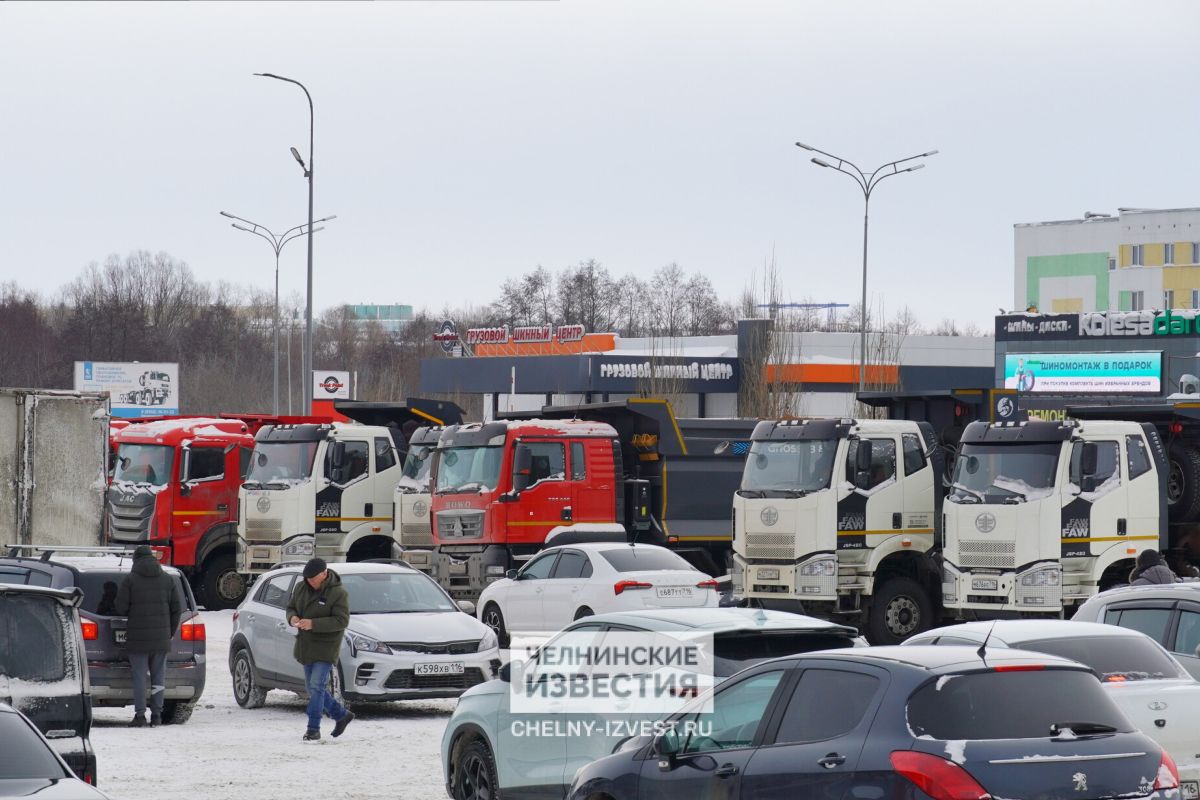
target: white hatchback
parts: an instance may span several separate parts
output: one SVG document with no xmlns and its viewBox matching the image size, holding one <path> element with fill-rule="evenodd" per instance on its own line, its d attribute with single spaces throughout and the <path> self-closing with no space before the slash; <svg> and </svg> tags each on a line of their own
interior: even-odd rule
<svg viewBox="0 0 1200 800">
<path fill-rule="evenodd" d="M 477 601 L 479 618 L 495 631 L 504 646 L 511 632 L 540 633 L 558 631 L 573 621 L 594 614 L 655 608 L 688 608 L 717 607 L 719 603 L 718 583 L 670 550 L 655 545 L 616 543 L 589 543 L 550 547 L 534 556 L 519 570 L 510 570 L 506 578 L 491 583 Z"/>
</svg>

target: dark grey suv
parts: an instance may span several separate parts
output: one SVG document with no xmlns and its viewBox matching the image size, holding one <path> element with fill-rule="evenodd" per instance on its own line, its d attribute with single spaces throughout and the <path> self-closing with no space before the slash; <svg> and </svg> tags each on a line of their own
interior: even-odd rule
<svg viewBox="0 0 1200 800">
<path fill-rule="evenodd" d="M 0 584 L 22 584 L 55 588 L 79 587 L 84 595 L 79 611 L 90 680 L 93 705 L 99 707 L 121 707 L 133 704 L 132 677 L 124 642 L 127 619 L 115 613 L 114 604 L 120 583 L 133 567 L 131 555 L 110 552 L 91 556 L 55 554 L 53 550 L 43 550 L 38 557 L 24 557 L 12 550 L 7 557 L 0 557 Z M 188 582 L 177 569 L 163 566 L 176 584 L 184 610 L 167 659 L 163 720 L 165 724 L 180 724 L 187 721 L 203 692 L 206 676 L 206 652 L 205 629 Z"/>
</svg>

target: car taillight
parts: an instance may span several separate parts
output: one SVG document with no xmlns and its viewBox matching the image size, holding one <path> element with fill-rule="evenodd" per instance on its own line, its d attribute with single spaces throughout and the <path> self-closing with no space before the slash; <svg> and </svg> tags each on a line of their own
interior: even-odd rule
<svg viewBox="0 0 1200 800">
<path fill-rule="evenodd" d="M 619 595 L 628 590 L 653 588 L 651 583 L 628 580 L 623 580 L 618 582 L 614 586 L 614 594 Z"/>
<path fill-rule="evenodd" d="M 200 622 L 190 622 L 184 622 L 181 626 L 181 637 L 183 641 L 206 641 L 206 632 L 204 623 Z"/>
<path fill-rule="evenodd" d="M 1037 671 L 1041 671 L 1045 670 L 1045 665 L 1037 664 L 1019 664 L 1015 665 L 1002 665 L 993 667 L 993 672 L 1014 672 Z"/>
<path fill-rule="evenodd" d="M 1160 765 L 1153 789 L 1157 790 L 1162 789 L 1172 789 L 1179 788 L 1180 782 L 1177 766 L 1171 756 L 1164 750 L 1162 754 Z"/>
<path fill-rule="evenodd" d="M 85 640 L 90 641 L 98 639 L 98 626 L 96 622 L 84 619 L 86 620 L 81 620 L 81 628 L 84 641 Z"/>
<path fill-rule="evenodd" d="M 714 579 L 710 579 L 708 580 L 703 580 L 696 584 L 697 588 L 710 589 L 717 590 L 719 587 L 719 583 Z"/>
<path fill-rule="evenodd" d="M 890 758 L 894 770 L 935 800 L 991 800 L 991 795 L 962 767 L 941 757 L 914 751 L 893 751 Z"/>
</svg>

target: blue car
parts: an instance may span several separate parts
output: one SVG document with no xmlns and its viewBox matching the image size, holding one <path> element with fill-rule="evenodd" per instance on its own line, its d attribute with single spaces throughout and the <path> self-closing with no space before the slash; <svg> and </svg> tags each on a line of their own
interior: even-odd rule
<svg viewBox="0 0 1200 800">
<path fill-rule="evenodd" d="M 659 735 L 626 741 L 614 754 L 587 765 L 575 775 L 570 800 L 642 800 L 716 798 L 755 800 L 870 798 L 874 800 L 986 800 L 996 798 L 1104 800 L 1151 797 L 1170 800 L 1180 798 L 1178 773 L 1169 755 L 1132 725 L 1107 696 L 1094 673 L 1075 661 L 1007 648 L 983 652 L 971 647 L 907 646 L 828 651 L 767 661 L 742 672 L 716 688 L 710 713 L 685 710 L 670 718 Z"/>
</svg>

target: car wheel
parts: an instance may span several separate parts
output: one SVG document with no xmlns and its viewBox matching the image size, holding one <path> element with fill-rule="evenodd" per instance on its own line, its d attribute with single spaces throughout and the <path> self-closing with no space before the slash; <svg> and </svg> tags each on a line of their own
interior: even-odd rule
<svg viewBox="0 0 1200 800">
<path fill-rule="evenodd" d="M 494 758 L 488 746 L 481 740 L 475 739 L 465 747 L 456 766 L 453 787 L 455 800 L 495 800 L 498 796 L 498 780 Z"/>
<path fill-rule="evenodd" d="M 485 609 L 482 617 L 482 621 L 495 632 L 500 648 L 507 648 L 510 643 L 509 636 L 505 626 L 503 615 L 498 606 L 494 603 L 489 603 Z"/>
<path fill-rule="evenodd" d="M 577 610 L 574 616 L 574 620 L 579 620 L 583 618 L 593 616 L 594 612 L 588 607 L 584 606 Z"/>
<path fill-rule="evenodd" d="M 237 571 L 236 557 L 230 554 L 226 554 L 213 557 L 205 568 L 202 578 L 202 591 L 206 608 L 210 610 L 235 609 L 244 598 L 247 590 L 246 578 Z"/>
<path fill-rule="evenodd" d="M 165 701 L 163 705 L 162 720 L 164 724 L 184 724 L 190 719 L 195 707 L 195 702 L 177 701 Z"/>
<path fill-rule="evenodd" d="M 259 685 L 256 678 L 252 660 L 248 651 L 243 647 L 235 654 L 232 669 L 233 687 L 235 699 L 239 706 L 250 709 L 262 707 L 265 703 L 267 690 Z"/>
<path fill-rule="evenodd" d="M 884 579 L 883 585 L 874 593 L 868 615 L 866 636 L 872 645 L 889 645 L 898 644 L 906 639 L 931 627 L 932 617 L 932 606 L 926 590 L 916 581 L 910 578 L 898 576 Z"/>
</svg>

